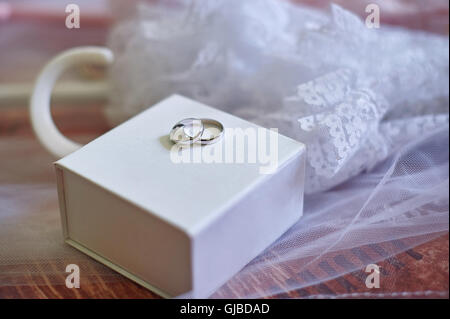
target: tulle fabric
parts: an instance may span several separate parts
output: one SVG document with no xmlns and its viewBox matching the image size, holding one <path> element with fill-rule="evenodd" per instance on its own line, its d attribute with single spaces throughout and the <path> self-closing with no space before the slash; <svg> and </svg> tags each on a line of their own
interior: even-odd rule
<svg viewBox="0 0 450 319">
<path fill-rule="evenodd" d="M 301 220 L 268 249 L 246 267 L 228 283 L 239 297 L 261 297 L 261 286 L 265 287 L 264 294 L 271 295 L 283 294 L 323 282 L 355 271 L 361 285 L 365 285 L 365 268 L 368 264 L 375 263 L 437 237 L 448 231 L 449 182 L 448 177 L 448 126 L 429 133 L 405 145 L 376 168 L 326 192 L 310 195 L 305 198 L 305 213 Z M 370 257 L 360 258 L 365 253 L 359 247 L 388 242 L 381 251 L 374 250 Z M 227 296 L 227 289 L 223 288 L 212 296 L 219 298 Z M 383 281 L 383 288 L 388 291 L 389 282 Z M 280 273 L 286 274 L 286 278 L 280 280 Z M 401 296 L 405 291 L 394 291 Z M 256 277 L 260 284 L 254 284 Z"/>
</svg>

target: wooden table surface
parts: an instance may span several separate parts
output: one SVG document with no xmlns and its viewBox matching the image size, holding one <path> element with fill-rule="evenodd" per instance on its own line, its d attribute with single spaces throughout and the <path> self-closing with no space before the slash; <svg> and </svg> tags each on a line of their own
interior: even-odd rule
<svg viewBox="0 0 450 319">
<path fill-rule="evenodd" d="M 380 281 L 384 283 L 378 290 L 369 289 L 364 285 L 363 269 L 320 284 L 292 291 L 287 291 L 288 282 L 301 284 L 306 272 L 299 273 L 295 271 L 295 265 L 286 270 L 274 268 L 270 270 L 273 275 L 282 279 L 274 289 L 273 285 L 257 278 L 247 282 L 235 277 L 222 287 L 213 297 L 220 298 L 234 298 L 244 296 L 249 287 L 265 291 L 281 291 L 270 298 L 312 298 L 321 297 L 362 298 L 448 298 L 449 272 L 448 254 L 449 250 L 449 239 L 448 232 L 431 241 L 377 263 L 383 269 Z M 89 263 L 100 268 L 103 276 L 98 275 L 96 280 L 82 281 L 80 289 L 70 289 L 65 286 L 65 272 L 61 269 L 50 278 L 46 272 L 22 273 L 18 284 L 2 285 L 1 266 L 0 264 L 0 298 L 161 298 L 118 274 L 111 274 L 112 281 L 104 276 L 105 269 L 95 261 L 90 259 Z M 63 132 L 73 138 L 86 134 L 99 135 L 108 130 L 109 126 L 103 116 L 101 106 L 82 107 L 67 105 L 52 110 L 57 124 Z M 33 139 L 26 108 L 5 107 L 0 109 L 0 138 L 19 137 Z M 366 246 L 358 248 L 361 254 L 367 252 L 366 256 L 374 256 L 374 252 L 383 255 L 384 246 L 393 243 L 382 243 L 376 245 Z M 51 267 L 58 268 L 60 264 L 51 260 L 44 262 L 36 261 L 35 268 Z M 358 255 L 356 251 L 339 252 L 339 258 L 345 258 L 346 254 Z M 327 266 L 327 271 L 332 271 L 336 265 L 331 262 Z M 306 274 L 312 277 L 314 268 Z M 97 275 L 93 270 L 92 277 Z M 403 244 L 399 240 L 396 245 Z"/>
<path fill-rule="evenodd" d="M 366 288 L 356 272 L 316 285 L 292 291 L 285 291 L 269 298 L 402 298 L 449 298 L 448 289 L 449 278 L 448 273 L 448 250 L 449 236 L 445 235 L 437 239 L 397 255 L 377 264 L 383 269 L 388 270 L 382 276 L 380 281 L 389 280 L 389 285 L 386 289 L 382 286 L 374 291 Z M 65 278 L 61 274 L 61 284 L 37 284 L 35 279 L 29 279 L 26 284 L 15 286 L 0 286 L 0 298 L 134 298 L 141 298 L 156 299 L 161 297 L 123 277 L 115 282 L 110 282 L 99 279 L 95 282 L 84 284 L 78 289 L 67 289 L 64 283 Z M 222 292 L 211 296 L 215 298 L 236 298 L 241 296 L 239 285 L 232 281 L 221 288 Z M 294 278 L 290 280 L 299 280 Z"/>
</svg>

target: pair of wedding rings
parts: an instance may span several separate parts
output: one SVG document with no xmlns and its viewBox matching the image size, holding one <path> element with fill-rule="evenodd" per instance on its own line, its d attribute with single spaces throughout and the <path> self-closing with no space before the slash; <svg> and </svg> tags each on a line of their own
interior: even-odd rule
<svg viewBox="0 0 450 319">
<path fill-rule="evenodd" d="M 195 143 L 204 145 L 213 144 L 217 142 L 222 138 L 224 129 L 223 125 L 218 121 L 212 119 L 208 119 L 186 118 L 176 123 L 172 128 L 169 135 L 170 140 L 174 143 L 181 145 L 191 145 Z"/>
</svg>

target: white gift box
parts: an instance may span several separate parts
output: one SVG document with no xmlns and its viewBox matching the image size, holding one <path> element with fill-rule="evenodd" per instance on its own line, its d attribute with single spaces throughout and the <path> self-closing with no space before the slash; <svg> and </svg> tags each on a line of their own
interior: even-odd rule
<svg viewBox="0 0 450 319">
<path fill-rule="evenodd" d="M 182 294 L 193 297 L 207 297 L 223 284 L 272 243 L 302 216 L 305 158 L 305 148 L 303 144 L 218 110 L 175 94 L 115 128 L 78 150 L 55 163 L 63 232 L 66 242 L 129 278 L 165 297 L 174 297 Z M 236 150 L 238 143 L 235 136 L 227 134 L 216 144 L 183 148 L 174 152 L 168 134 L 172 126 L 182 118 L 213 118 L 224 124 L 225 132 L 243 130 L 247 133 L 244 145 L 250 150 L 246 160 L 220 160 L 220 156 L 208 156 L 225 149 Z M 267 169 L 267 162 L 250 160 L 256 151 L 251 145 L 252 130 L 259 136 L 266 134 L 266 154 L 275 155 L 276 163 L 272 162 L 272 171 Z M 190 160 L 180 160 L 182 155 L 191 154 Z M 199 161 L 193 161 L 194 153 L 201 156 Z"/>
</svg>

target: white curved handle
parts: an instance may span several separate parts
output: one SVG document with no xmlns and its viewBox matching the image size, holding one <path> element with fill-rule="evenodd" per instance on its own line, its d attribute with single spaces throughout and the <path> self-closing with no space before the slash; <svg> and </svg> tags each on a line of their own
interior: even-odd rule
<svg viewBox="0 0 450 319">
<path fill-rule="evenodd" d="M 55 125 L 52 118 L 50 104 L 52 90 L 55 82 L 62 72 L 69 67 L 86 63 L 100 65 L 108 65 L 112 63 L 113 59 L 113 53 L 108 49 L 104 47 L 98 47 L 91 46 L 87 47 L 77 47 L 63 52 L 52 59 L 43 69 L 37 79 L 31 96 L 30 105 L 30 116 L 33 129 L 40 143 L 51 153 L 56 157 L 61 158 L 80 148 L 80 144 L 74 142 L 62 135 Z"/>
</svg>

